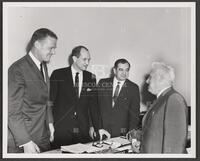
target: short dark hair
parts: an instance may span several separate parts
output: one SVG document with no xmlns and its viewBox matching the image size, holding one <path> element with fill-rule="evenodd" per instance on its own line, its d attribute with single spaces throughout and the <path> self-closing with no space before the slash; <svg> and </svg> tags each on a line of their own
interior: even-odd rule
<svg viewBox="0 0 200 161">
<path fill-rule="evenodd" d="M 71 57 L 76 56 L 78 58 L 79 58 L 81 50 L 81 49 L 85 49 L 86 51 L 90 51 L 84 46 L 79 45 L 79 46 L 74 47 L 72 50 Z"/>
<path fill-rule="evenodd" d="M 119 63 L 120 65 L 120 63 L 123 64 L 127 63 L 129 66 L 130 69 L 130 63 L 125 59 L 119 59 L 117 60 L 116 60 L 114 64 L 114 68 L 117 69 Z"/>
<path fill-rule="evenodd" d="M 33 33 L 33 34 L 28 44 L 27 43 L 26 51 L 27 53 L 32 49 L 33 45 L 35 42 L 35 41 L 40 40 L 42 40 L 48 36 L 52 37 L 53 38 L 58 39 L 56 34 L 50 30 L 46 28 L 41 28 L 37 30 Z"/>
</svg>

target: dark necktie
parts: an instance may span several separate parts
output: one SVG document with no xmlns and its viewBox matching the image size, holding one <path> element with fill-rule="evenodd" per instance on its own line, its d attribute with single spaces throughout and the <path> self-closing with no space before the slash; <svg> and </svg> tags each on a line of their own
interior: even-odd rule
<svg viewBox="0 0 200 161">
<path fill-rule="evenodd" d="M 79 75 L 78 77 L 79 73 L 77 71 L 75 78 L 75 89 L 77 97 L 79 97 Z"/>
<path fill-rule="evenodd" d="M 116 102 L 119 92 L 120 87 L 119 83 L 120 85 L 120 82 L 118 82 L 117 86 L 116 86 L 113 98 L 114 104 Z"/>
<path fill-rule="evenodd" d="M 40 66 L 40 71 L 42 75 L 43 79 L 44 79 L 43 67 L 43 63 L 41 61 Z"/>
</svg>

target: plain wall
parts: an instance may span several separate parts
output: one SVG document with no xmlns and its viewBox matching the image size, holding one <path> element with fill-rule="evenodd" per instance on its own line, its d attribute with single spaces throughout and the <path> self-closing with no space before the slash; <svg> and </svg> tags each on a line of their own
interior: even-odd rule
<svg viewBox="0 0 200 161">
<path fill-rule="evenodd" d="M 90 51 L 92 59 L 88 70 L 96 74 L 98 79 L 108 77 L 111 69 L 116 59 L 121 58 L 126 58 L 131 64 L 130 74 L 129 79 L 138 84 L 141 90 L 144 81 L 144 77 L 149 72 L 152 61 L 162 61 L 174 67 L 176 74 L 176 78 L 174 86 L 186 99 L 189 106 L 190 104 L 191 88 L 191 33 L 190 20 L 191 22 L 190 8 L 111 8 L 98 7 L 96 8 L 71 8 L 65 7 L 61 8 L 25 7 L 13 7 L 8 9 L 7 16 L 8 54 L 8 63 L 9 67 L 16 60 L 25 55 L 25 47 L 35 30 L 42 27 L 49 28 L 57 34 L 58 38 L 56 53 L 52 58 L 50 63 L 48 64 L 49 76 L 54 69 L 68 66 L 68 57 L 73 47 L 77 45 L 85 45 Z"/>
</svg>

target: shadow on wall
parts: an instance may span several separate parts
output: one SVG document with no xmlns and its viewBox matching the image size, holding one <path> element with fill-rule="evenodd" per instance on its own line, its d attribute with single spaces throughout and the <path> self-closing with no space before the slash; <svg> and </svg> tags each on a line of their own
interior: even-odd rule
<svg viewBox="0 0 200 161">
<path fill-rule="evenodd" d="M 141 92 L 140 90 L 141 94 L 141 103 L 143 104 L 148 108 L 149 108 L 156 98 L 156 96 L 152 94 L 148 91 L 148 84 L 146 82 L 147 78 L 148 80 L 149 74 L 147 74 L 144 76 L 144 80 L 141 86 Z"/>
</svg>

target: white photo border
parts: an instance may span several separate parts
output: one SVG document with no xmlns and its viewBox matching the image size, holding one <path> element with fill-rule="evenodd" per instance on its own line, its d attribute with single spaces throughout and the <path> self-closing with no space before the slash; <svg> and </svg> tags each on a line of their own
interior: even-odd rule
<svg viewBox="0 0 200 161">
<path fill-rule="evenodd" d="M 5 158 L 195 158 L 196 156 L 196 4 L 195 2 L 3 2 L 3 112 L 3 125 L 2 134 L 3 132 L 2 157 Z M 195 108 L 191 108 L 191 154 L 41 154 L 13 154 L 7 153 L 7 117 L 8 109 L 7 111 L 8 103 L 8 62 L 8 36 L 7 38 L 8 33 L 7 26 L 6 28 L 7 22 L 7 12 L 9 7 L 70 7 L 122 7 L 126 8 L 135 7 L 178 7 L 187 7 L 191 8 L 191 97 L 191 107 L 195 107 Z"/>
</svg>

